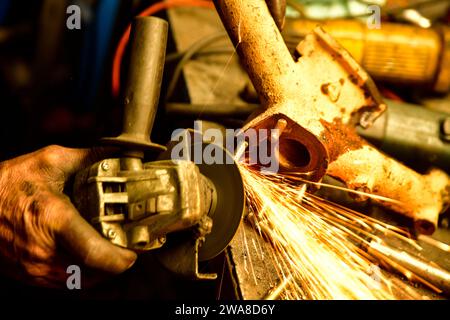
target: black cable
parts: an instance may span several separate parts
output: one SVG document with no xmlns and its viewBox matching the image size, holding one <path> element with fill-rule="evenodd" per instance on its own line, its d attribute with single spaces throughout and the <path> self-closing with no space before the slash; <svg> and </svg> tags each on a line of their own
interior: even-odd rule
<svg viewBox="0 0 450 320">
<path fill-rule="evenodd" d="M 225 47 L 220 47 L 208 50 L 202 50 L 208 46 L 212 43 L 223 38 L 228 37 L 226 33 L 220 32 L 211 35 L 195 43 L 189 48 L 186 51 L 169 54 L 166 58 L 166 62 L 170 63 L 179 59 L 180 59 L 176 67 L 172 77 L 168 85 L 165 101 L 168 102 L 172 96 L 174 92 L 179 79 L 182 73 L 184 67 L 193 57 L 201 55 L 211 55 L 216 54 L 231 53 L 235 52 L 235 48 Z M 296 48 L 300 39 L 292 35 L 285 35 L 285 40 L 288 47 L 291 51 Z"/>
<path fill-rule="evenodd" d="M 181 59 L 178 63 L 175 70 L 171 80 L 170 80 L 166 94 L 166 98 L 165 101 L 167 102 L 174 92 L 177 84 L 182 72 L 184 66 L 190 59 L 204 48 L 208 46 L 212 43 L 220 39 L 228 37 L 227 33 L 221 32 L 211 35 L 195 43 L 188 49 L 186 51 Z"/>
<path fill-rule="evenodd" d="M 196 117 L 200 114 L 206 117 L 220 119 L 225 117 L 238 118 L 246 119 L 252 113 L 262 107 L 258 104 L 244 104 L 222 103 L 194 104 L 184 103 L 166 103 L 166 113 L 169 115 L 174 115 L 188 117 Z"/>
<path fill-rule="evenodd" d="M 202 56 L 215 55 L 226 54 L 230 54 L 234 52 L 235 50 L 230 47 L 216 47 L 218 48 L 206 50 L 208 49 L 206 49 L 196 53 L 192 58 L 196 58 Z M 166 63 L 171 63 L 176 61 L 180 59 L 185 55 L 186 51 L 181 51 L 183 52 L 177 52 L 171 53 L 166 56 Z"/>
</svg>

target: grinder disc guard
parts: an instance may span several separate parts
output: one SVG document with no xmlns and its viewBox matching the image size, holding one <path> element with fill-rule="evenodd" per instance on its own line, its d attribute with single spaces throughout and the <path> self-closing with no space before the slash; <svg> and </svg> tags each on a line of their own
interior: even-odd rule
<svg viewBox="0 0 450 320">
<path fill-rule="evenodd" d="M 207 235 L 205 241 L 199 250 L 199 261 L 209 260 L 213 258 L 223 251 L 232 239 L 238 228 L 241 220 L 245 204 L 243 181 L 236 163 L 228 164 L 232 162 L 228 161 L 224 164 L 198 164 L 201 173 L 211 181 L 215 188 L 216 192 L 216 201 L 215 208 L 209 215 L 213 221 L 213 225 L 211 233 Z M 226 158 L 227 156 L 230 161 L 232 157 L 228 152 L 224 151 Z M 207 144 L 203 144 L 203 149 L 206 145 Z"/>
<path fill-rule="evenodd" d="M 225 249 L 234 236 L 242 219 L 245 206 L 245 199 L 243 182 L 239 169 L 232 156 L 226 149 L 218 145 L 214 145 L 215 150 L 223 153 L 222 162 L 209 164 L 204 161 L 197 161 L 197 165 L 202 175 L 206 177 L 215 189 L 215 199 L 211 210 L 208 215 L 212 220 L 213 223 L 211 232 L 205 236 L 205 240 L 199 249 L 198 254 L 198 261 L 204 261 L 209 260 L 217 256 Z M 178 160 L 189 160 L 194 161 L 194 154 L 195 150 L 203 152 L 207 146 L 212 144 L 191 139 L 197 134 L 190 130 L 186 130 L 186 137 L 192 138 L 183 142 L 192 141 L 185 149 L 190 150 L 190 156 L 183 155 L 183 159 Z M 174 145 L 169 143 L 167 151 L 160 155 L 159 159 L 170 159 L 172 150 Z M 177 233 L 169 236 L 166 250 L 170 250 L 171 242 L 170 237 L 177 237 Z"/>
</svg>

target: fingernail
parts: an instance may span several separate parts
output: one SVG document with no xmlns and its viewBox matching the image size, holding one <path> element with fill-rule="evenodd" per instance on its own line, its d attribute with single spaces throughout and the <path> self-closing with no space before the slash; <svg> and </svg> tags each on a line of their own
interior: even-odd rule
<svg viewBox="0 0 450 320">
<path fill-rule="evenodd" d="M 131 268 L 135 263 L 137 259 L 134 260 L 128 265 L 127 270 Z"/>
</svg>

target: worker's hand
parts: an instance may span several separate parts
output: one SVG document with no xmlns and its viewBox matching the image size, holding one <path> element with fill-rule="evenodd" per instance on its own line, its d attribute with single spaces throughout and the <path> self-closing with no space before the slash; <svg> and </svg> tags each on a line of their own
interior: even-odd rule
<svg viewBox="0 0 450 320">
<path fill-rule="evenodd" d="M 107 156 L 104 149 L 72 149 L 55 146 L 50 146 L 32 153 L 0 163 L 0 272 L 26 283 L 51 287 L 65 287 L 68 276 L 66 272 L 69 265 L 78 265 L 81 269 L 82 285 L 96 283 L 95 279 L 103 278 L 105 274 L 117 274 L 129 269 L 137 257 L 134 252 L 117 247 L 101 237 L 99 233 L 82 218 L 63 191 L 65 184 L 71 176 L 81 169 Z"/>
<path fill-rule="evenodd" d="M 271 13 L 271 14 L 275 21 L 279 29 L 282 30 L 283 26 L 284 26 L 286 9 L 286 0 L 266 0 L 266 2 Z"/>
</svg>

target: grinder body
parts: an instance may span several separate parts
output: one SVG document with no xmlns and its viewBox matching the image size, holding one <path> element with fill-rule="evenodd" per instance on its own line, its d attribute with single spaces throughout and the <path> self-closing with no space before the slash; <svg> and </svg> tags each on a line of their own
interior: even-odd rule
<svg viewBox="0 0 450 320">
<path fill-rule="evenodd" d="M 243 184 L 236 163 L 206 165 L 192 163 L 189 158 L 172 160 L 167 154 L 160 153 L 168 148 L 152 142 L 150 136 L 158 105 L 161 83 L 164 67 L 168 28 L 167 22 L 161 19 L 152 17 L 141 17 L 135 19 L 132 25 L 130 40 L 130 62 L 122 100 L 124 112 L 122 133 L 116 137 L 102 139 L 103 144 L 118 146 L 121 151 L 121 157 L 105 159 L 78 173 L 75 178 L 73 202 L 86 219 L 106 238 L 115 244 L 138 252 L 162 248 L 157 251 L 161 262 L 169 269 L 183 276 L 194 279 L 214 279 L 216 274 L 203 274 L 198 271 L 198 263 L 215 257 L 229 244 L 240 223 L 244 207 L 244 197 Z M 154 151 L 156 161 L 144 163 L 144 150 Z"/>
</svg>

